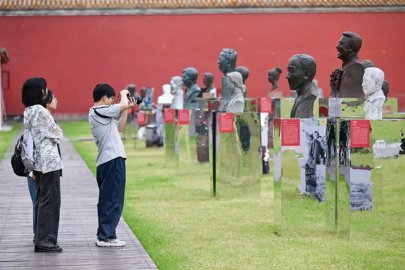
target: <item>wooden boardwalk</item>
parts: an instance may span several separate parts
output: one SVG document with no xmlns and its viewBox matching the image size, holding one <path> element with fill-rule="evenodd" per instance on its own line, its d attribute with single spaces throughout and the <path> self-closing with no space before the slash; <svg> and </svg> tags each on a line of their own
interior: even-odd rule
<svg viewBox="0 0 405 270">
<path fill-rule="evenodd" d="M 14 176 L 10 163 L 11 152 L 7 153 L 5 157 L 0 163 L 0 269 L 127 269 L 157 269 L 155 265 L 135 236 L 122 219 L 117 227 L 117 236 L 128 244 L 123 248 L 101 248 L 95 246 L 97 223 L 97 208 L 98 190 L 95 178 L 67 139 L 61 145 L 63 161 L 65 167 L 61 181 L 62 206 L 58 242 L 64 250 L 61 254 L 43 253 L 34 253 L 32 226 L 32 208 L 26 178 Z"/>
</svg>

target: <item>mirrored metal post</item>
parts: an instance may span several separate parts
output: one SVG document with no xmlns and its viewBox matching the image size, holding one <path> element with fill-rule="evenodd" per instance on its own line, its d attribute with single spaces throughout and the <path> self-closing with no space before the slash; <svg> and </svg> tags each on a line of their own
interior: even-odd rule
<svg viewBox="0 0 405 270">
<path fill-rule="evenodd" d="M 259 152 L 260 146 L 260 120 L 257 113 L 233 113 L 232 122 L 225 126 L 233 129 L 226 132 L 221 132 L 221 126 L 225 124 L 226 119 L 218 121 L 219 125 L 219 146 L 217 178 L 217 194 L 223 197 L 232 196 L 230 197 L 251 196 L 260 196 L 261 161 Z M 220 118 L 223 113 L 218 116 Z"/>
</svg>

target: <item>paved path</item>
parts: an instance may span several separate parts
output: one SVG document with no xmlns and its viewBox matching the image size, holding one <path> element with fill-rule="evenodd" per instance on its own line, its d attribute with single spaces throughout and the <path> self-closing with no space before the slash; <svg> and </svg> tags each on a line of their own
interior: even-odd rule
<svg viewBox="0 0 405 270">
<path fill-rule="evenodd" d="M 97 206 L 98 190 L 95 178 L 80 157 L 69 141 L 65 139 L 61 146 L 62 155 L 65 168 L 61 180 L 61 191 L 62 197 L 61 216 L 58 241 L 64 250 L 61 254 L 34 253 L 34 249 L 32 229 L 32 207 L 26 180 L 13 174 L 10 163 L 11 152 L 7 153 L 5 157 L 0 163 L 0 269 L 127 269 L 157 269 L 153 262 L 142 246 L 122 218 L 117 229 L 117 234 L 120 239 L 126 241 L 127 245 L 123 248 L 100 248 L 95 246 L 97 223 Z"/>
</svg>

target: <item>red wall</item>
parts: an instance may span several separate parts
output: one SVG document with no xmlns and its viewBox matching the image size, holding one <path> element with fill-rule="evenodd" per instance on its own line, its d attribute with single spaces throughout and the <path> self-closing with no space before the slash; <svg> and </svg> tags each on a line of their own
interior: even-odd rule
<svg viewBox="0 0 405 270">
<path fill-rule="evenodd" d="M 23 110 L 21 102 L 21 88 L 24 80 L 31 76 L 42 76 L 47 78 L 50 89 L 54 90 L 59 101 L 58 113 L 86 113 L 92 104 L 92 90 L 95 84 L 101 82 L 111 83 L 117 91 L 123 88 L 129 83 L 136 83 L 137 87 L 151 85 L 161 94 L 161 85 L 168 82 L 171 76 L 180 75 L 185 67 L 194 66 L 201 73 L 208 71 L 214 72 L 216 86 L 221 87 L 221 75 L 217 66 L 218 56 L 222 48 L 229 47 L 238 50 L 238 65 L 246 65 L 251 72 L 247 85 L 250 97 L 265 95 L 270 86 L 267 80 L 267 70 L 277 65 L 282 67 L 281 89 L 288 94 L 288 85 L 285 78 L 287 62 L 292 55 L 298 53 L 308 53 L 317 59 L 317 78 L 325 96 L 329 96 L 329 73 L 342 64 L 336 57 L 335 47 L 343 31 L 349 30 L 357 33 L 363 37 L 363 45 L 360 55 L 360 59 L 372 59 L 376 65 L 384 70 L 390 86 L 390 95 L 400 97 L 400 109 L 405 110 L 405 87 L 401 83 L 405 61 L 405 13 L 318 13 L 296 14 L 254 14 L 180 15 L 90 16 L 4 17 L 0 17 L 0 47 L 6 47 L 12 60 L 1 69 L 10 71 L 10 90 L 4 90 L 7 114 L 21 114 Z M 198 84 L 202 85 L 202 76 L 200 75 Z"/>
</svg>

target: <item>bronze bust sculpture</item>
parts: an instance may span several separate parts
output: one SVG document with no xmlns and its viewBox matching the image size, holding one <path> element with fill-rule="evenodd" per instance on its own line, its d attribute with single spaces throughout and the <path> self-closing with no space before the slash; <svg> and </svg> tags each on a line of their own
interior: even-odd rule
<svg viewBox="0 0 405 270">
<path fill-rule="evenodd" d="M 227 88 L 227 83 L 226 85 L 227 80 L 225 77 L 226 74 L 235 70 L 236 63 L 237 57 L 237 52 L 233 49 L 227 48 L 223 48 L 219 56 L 218 62 L 218 66 L 220 70 L 224 75 L 222 78 L 222 98 L 225 100 L 229 100 L 230 96 L 230 94 Z"/>
<path fill-rule="evenodd" d="M 389 89 L 389 85 L 387 80 L 384 80 L 382 86 L 382 90 L 386 99 L 388 98 Z M 371 67 L 376 67 L 376 66 L 371 60 L 367 59 L 362 61 L 362 66 L 363 64 L 364 69 Z"/>
<path fill-rule="evenodd" d="M 275 68 L 268 70 L 268 82 L 272 84 L 272 88 L 269 90 L 267 95 L 273 98 L 280 98 L 282 97 L 282 93 L 279 88 L 279 82 L 280 74 L 282 73 L 282 69 L 278 66 L 275 67 Z"/>
<path fill-rule="evenodd" d="M 243 97 L 246 97 L 247 95 L 247 90 L 246 81 L 248 78 L 250 73 L 248 68 L 244 66 L 239 66 L 235 68 L 235 71 L 239 72 L 242 75 L 244 88 L 243 87 L 242 94 L 243 92 Z"/>
<path fill-rule="evenodd" d="M 182 79 L 183 85 L 187 87 L 186 91 L 184 103 L 184 108 L 187 109 L 198 109 L 199 105 L 198 107 L 197 97 L 201 91 L 199 86 L 197 84 L 198 72 L 194 67 L 189 67 L 183 70 Z"/>
<path fill-rule="evenodd" d="M 243 79 L 242 75 L 238 72 L 234 71 L 226 74 L 225 79 L 227 79 L 228 87 L 230 95 L 230 98 L 227 100 L 223 100 L 223 105 L 221 109 L 219 110 L 226 112 L 243 112 L 244 110 L 244 103 L 243 92 L 242 92 L 244 87 L 243 83 Z"/>
<path fill-rule="evenodd" d="M 0 62 L 1 64 L 6 63 L 10 60 L 9 59 L 7 51 L 5 48 L 0 48 Z"/>
<path fill-rule="evenodd" d="M 296 54 L 289 60 L 287 69 L 287 73 L 286 77 L 288 81 L 290 89 L 296 91 L 297 93 L 293 107 L 291 111 L 291 118 L 309 118 L 313 117 L 313 104 L 318 94 L 317 90 L 312 81 L 316 73 L 316 63 L 314 58 L 308 55 L 304 54 Z"/>
<path fill-rule="evenodd" d="M 337 53 L 337 57 L 342 60 L 342 68 L 334 70 L 331 74 L 330 84 L 333 97 L 344 98 L 362 98 L 363 96 L 362 86 L 361 86 L 364 73 L 364 66 L 359 62 L 358 52 L 360 51 L 362 44 L 362 38 L 358 35 L 352 32 L 344 32 L 341 37 L 337 46 L 336 45 Z"/>
<path fill-rule="evenodd" d="M 183 87 L 182 77 L 178 76 L 173 76 L 170 81 L 171 91 L 172 96 L 173 94 L 173 102 L 172 100 L 171 108 L 176 109 L 183 109 L 183 105 L 184 101 L 183 94 L 182 85 Z"/>
<path fill-rule="evenodd" d="M 213 74 L 209 72 L 205 72 L 203 76 L 203 85 L 206 87 L 203 89 L 201 89 L 201 96 L 205 98 L 216 98 L 217 96 L 217 91 L 213 84 L 214 78 Z"/>
<path fill-rule="evenodd" d="M 365 104 L 364 108 L 365 114 L 365 118 L 375 120 L 381 120 L 383 115 L 382 108 L 386 98 L 383 92 L 382 88 L 384 80 L 384 73 L 381 69 L 374 67 L 370 67 L 365 69 L 362 85 L 363 90 L 365 99 Z"/>
</svg>

